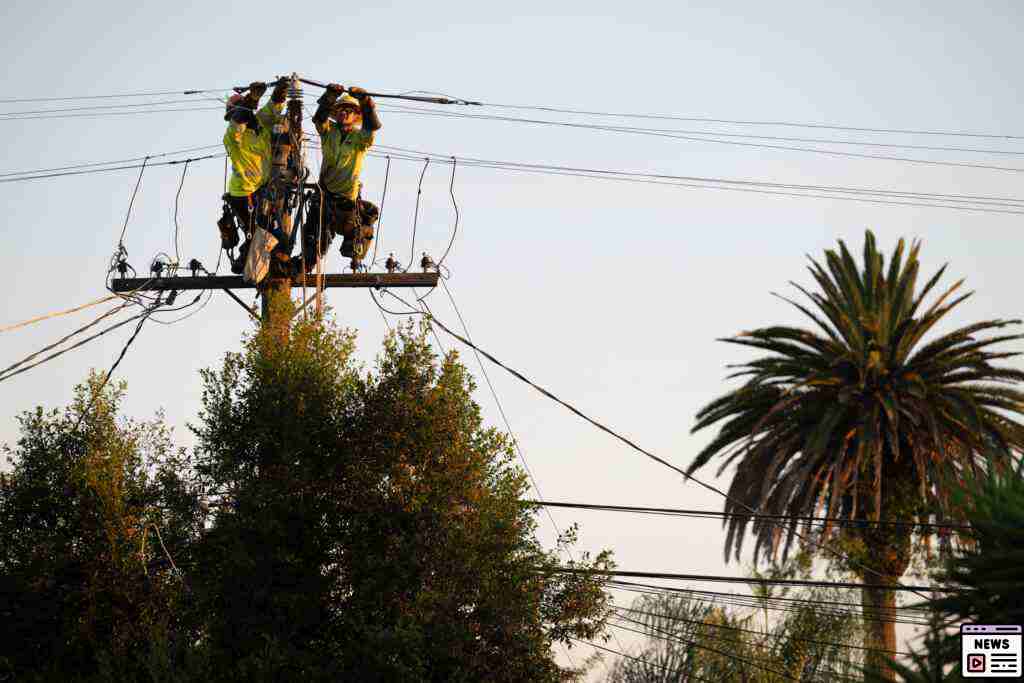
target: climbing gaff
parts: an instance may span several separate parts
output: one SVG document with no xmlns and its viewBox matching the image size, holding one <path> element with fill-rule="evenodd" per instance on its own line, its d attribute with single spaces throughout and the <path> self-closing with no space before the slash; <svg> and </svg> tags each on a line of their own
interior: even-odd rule
<svg viewBox="0 0 1024 683">
<path fill-rule="evenodd" d="M 482 105 L 481 102 L 458 99 L 453 99 L 442 97 L 431 97 L 396 94 L 389 94 L 373 92 L 366 92 L 365 95 L 377 98 L 392 99 L 400 99 L 434 104 L 457 105 Z M 326 88 L 327 84 L 300 77 L 298 80 L 306 84 L 322 88 Z"/>
</svg>

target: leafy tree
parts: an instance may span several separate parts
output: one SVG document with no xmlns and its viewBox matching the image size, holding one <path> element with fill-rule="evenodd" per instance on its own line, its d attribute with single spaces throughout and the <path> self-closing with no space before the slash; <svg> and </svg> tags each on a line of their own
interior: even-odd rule
<svg viewBox="0 0 1024 683">
<path fill-rule="evenodd" d="M 216 511 L 211 529 L 204 535 L 195 570 L 196 597 L 210 617 L 206 632 L 212 667 L 226 680 L 482 681 L 557 681 L 569 676 L 553 662 L 552 644 L 597 637 L 603 627 L 606 597 L 595 578 L 554 573 L 558 555 L 543 551 L 535 539 L 534 510 L 519 503 L 527 488 L 523 473 L 513 466 L 511 444 L 505 435 L 483 426 L 478 406 L 472 401 L 473 381 L 454 353 L 439 361 L 426 343 L 425 332 L 405 328 L 388 339 L 373 371 L 365 372 L 353 362 L 353 336 L 327 323 L 298 324 L 287 339 L 265 333 L 253 336 L 242 352 L 228 355 L 220 371 L 204 373 L 203 413 L 198 428 L 198 466 Z M 604 553 L 577 566 L 601 569 L 611 565 Z"/>
<path fill-rule="evenodd" d="M 958 626 L 962 623 L 1005 624 L 1024 624 L 1024 468 L 1020 463 L 1015 472 L 967 476 L 963 484 L 955 486 L 953 497 L 960 503 L 970 522 L 971 532 L 946 561 L 945 568 L 936 578 L 949 592 L 924 603 L 936 614 L 920 652 L 916 653 L 910 666 L 894 662 L 889 665 L 908 683 L 961 680 L 961 639 Z"/>
<path fill-rule="evenodd" d="M 4 446 L 13 471 L 0 477 L 0 668 L 18 680 L 162 680 L 160 675 L 182 661 L 183 651 L 195 633 L 189 625 L 184 588 L 172 561 L 187 561 L 189 548 L 202 522 L 195 491 L 179 473 L 188 469 L 181 453 L 172 447 L 169 432 L 159 416 L 150 422 L 117 418 L 125 387 L 109 385 L 100 392 L 101 379 L 93 374 L 85 385 L 78 385 L 74 402 L 63 410 L 25 412 L 19 417 L 21 435 L 14 449 Z"/>
<path fill-rule="evenodd" d="M 779 326 L 757 329 L 724 341 L 757 349 L 768 354 L 740 365 L 732 376 L 747 378 L 744 385 L 711 402 L 698 413 L 694 432 L 719 424 L 718 433 L 690 464 L 689 472 L 697 471 L 717 455 L 722 459 L 721 469 L 736 465 L 725 508 L 730 514 L 725 554 L 739 556 L 752 509 L 773 515 L 804 516 L 818 514 L 860 522 L 858 526 L 827 527 L 815 538 L 826 543 L 840 536 L 852 567 L 868 584 L 897 584 L 913 557 L 913 539 L 909 528 L 870 522 L 930 517 L 940 521 L 964 517 L 944 483 L 976 469 L 1006 470 L 1010 451 L 1024 446 L 1024 428 L 1017 420 L 1024 405 L 1024 395 L 1017 387 L 1024 373 L 995 363 L 1013 354 L 993 350 L 999 343 L 1019 339 L 1019 335 L 986 336 L 1019 321 L 987 320 L 956 329 L 925 343 L 925 336 L 971 294 L 955 295 L 963 281 L 956 282 L 927 306 L 923 303 L 945 272 L 945 265 L 917 290 L 919 242 L 912 245 L 904 260 L 905 242 L 898 242 L 887 268 L 871 232 L 866 233 L 861 267 L 840 240 L 838 251 L 827 250 L 824 265 L 812 259 L 809 269 L 821 291 L 811 292 L 796 284 L 813 306 L 790 302 L 813 323 L 813 329 Z M 867 621 L 865 644 L 874 651 L 895 649 L 895 625 L 867 617 L 895 607 L 894 591 L 865 589 L 862 600 Z M 800 530 L 793 519 L 782 534 L 778 523 L 763 518 L 752 521 L 756 557 L 768 557 L 781 547 L 785 555 Z"/>
<path fill-rule="evenodd" d="M 775 593 L 767 586 L 756 592 L 766 603 L 764 618 L 757 611 L 743 612 L 732 610 L 685 595 L 648 595 L 637 599 L 629 609 L 619 609 L 615 623 L 646 636 L 639 652 L 631 658 L 620 659 L 607 679 L 608 683 L 666 683 L 680 681 L 742 681 L 746 683 L 778 683 L 784 681 L 838 680 L 858 672 L 862 653 L 857 647 L 862 635 L 861 620 L 845 611 L 822 610 L 814 601 L 838 601 L 846 599 L 841 590 L 828 588 L 799 589 L 784 588 Z M 810 569 L 809 557 L 802 556 L 794 562 L 772 567 L 767 573 L 752 572 L 752 584 L 759 579 L 807 577 Z M 782 618 L 770 621 L 767 615 L 769 599 L 780 597 L 798 600 Z"/>
</svg>

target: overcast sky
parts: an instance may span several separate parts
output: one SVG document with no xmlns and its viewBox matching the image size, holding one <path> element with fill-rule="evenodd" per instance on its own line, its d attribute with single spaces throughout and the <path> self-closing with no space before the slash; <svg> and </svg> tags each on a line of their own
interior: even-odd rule
<svg viewBox="0 0 1024 683">
<path fill-rule="evenodd" d="M 1019 86 L 1019 2 L 573 2 L 291 3 L 66 3 L 13 1 L 5 6 L 3 99 L 225 88 L 290 72 L 383 92 L 432 91 L 485 102 L 757 121 L 788 121 L 875 128 L 1024 134 Z M 478 344 L 551 390 L 660 455 L 685 466 L 711 434 L 689 435 L 696 410 L 734 385 L 724 382 L 725 365 L 751 356 L 715 339 L 768 323 L 799 322 L 797 314 L 769 293 L 790 291 L 788 280 L 811 283 L 803 263 L 841 238 L 859 250 L 865 228 L 873 228 L 887 252 L 900 236 L 922 239 L 925 271 L 950 261 L 948 283 L 963 276 L 976 292 L 949 323 L 1019 315 L 1020 216 L 592 180 L 459 168 L 453 185 L 462 221 L 449 263 L 452 292 Z M 799 143 L 805 147 L 1019 168 L 997 170 L 854 158 L 511 122 L 424 117 L 391 111 L 383 100 L 378 143 L 460 157 L 801 184 L 860 186 L 919 192 L 1019 196 L 1024 160 L 1014 156 Z M 135 170 L 0 184 L 5 244 L 0 261 L 7 283 L 0 326 L 92 300 L 104 294 L 104 271 L 121 231 Z M 722 500 L 631 452 L 494 367 L 488 370 L 545 498 L 554 500 L 720 509 Z M 6 146 L 1 173 L 129 158 L 219 143 L 225 126 L 217 110 L 117 116 L 0 120 Z M 239 306 L 218 291 L 203 311 L 175 325 L 146 325 L 117 372 L 129 382 L 128 413 L 142 417 L 163 409 L 184 446 L 199 406 L 201 368 L 216 366 L 251 323 Z M 724 563 L 718 522 L 555 511 L 559 525 L 581 522 L 581 548 L 613 548 L 621 569 L 740 575 L 744 566 Z M 130 326 L 0 385 L 0 443 L 17 439 L 16 413 L 38 405 L 62 407 L 90 368 L 108 368 L 131 332 Z M 1024 154 L 1024 145 L 1010 140 L 548 115 L 553 120 L 749 134 L 981 148 Z M 126 233 L 129 261 L 141 271 L 159 250 L 173 253 L 174 207 L 181 166 L 147 170 Z M 212 159 L 191 165 L 179 201 L 181 256 L 215 264 L 224 162 Z M 419 163 L 395 160 L 391 167 L 379 248 L 409 262 Z M 415 249 L 439 256 L 452 234 L 451 167 L 431 164 L 424 180 Z M 387 328 L 364 290 L 333 290 L 327 297 L 342 322 L 359 330 L 360 357 L 371 364 Z M 2 354 L 13 362 L 93 318 L 102 308 L 3 334 Z M 365 196 L 380 203 L 386 163 L 370 158 L 364 170 Z M 4 113 L 102 105 L 105 101 L 2 103 Z M 167 95 L 113 102 L 190 101 L 167 108 L 217 107 L 200 96 Z M 453 327 L 458 320 L 442 291 L 429 298 L 436 314 Z M 479 106 L 468 113 L 540 118 L 540 113 Z M 484 382 L 477 396 L 490 423 L 502 426 Z M 541 520 L 545 544 L 554 536 L 549 522 Z M 343 266 L 335 247 L 329 270 Z"/>
</svg>

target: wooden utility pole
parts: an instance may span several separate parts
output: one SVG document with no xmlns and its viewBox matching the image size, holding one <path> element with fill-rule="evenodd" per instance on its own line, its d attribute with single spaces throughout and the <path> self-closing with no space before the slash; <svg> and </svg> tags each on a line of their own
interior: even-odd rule
<svg viewBox="0 0 1024 683">
<path fill-rule="evenodd" d="M 303 165 L 301 150 L 302 144 L 302 94 L 297 74 L 292 73 L 286 115 L 280 123 L 275 125 L 272 134 L 272 148 L 274 152 L 269 189 L 271 200 L 271 214 L 269 220 L 275 222 L 284 238 L 282 246 L 289 253 L 292 246 L 292 209 L 298 202 L 302 191 Z M 287 263 L 272 256 L 271 266 L 267 277 L 260 287 L 262 302 L 261 316 L 264 327 L 271 330 L 283 342 L 288 339 L 293 308 L 290 293 L 290 274 L 281 272 Z"/>
</svg>

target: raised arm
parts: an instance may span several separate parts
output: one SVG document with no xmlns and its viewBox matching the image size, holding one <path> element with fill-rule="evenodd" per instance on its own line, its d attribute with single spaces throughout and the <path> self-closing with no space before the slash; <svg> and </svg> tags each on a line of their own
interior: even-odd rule
<svg viewBox="0 0 1024 683">
<path fill-rule="evenodd" d="M 382 124 L 377 113 L 373 99 L 368 95 L 364 89 L 353 86 L 348 89 L 349 93 L 360 102 L 361 107 L 362 125 L 362 130 L 366 133 L 372 133 L 382 128 Z"/>
<path fill-rule="evenodd" d="M 282 116 L 283 106 L 287 96 L 288 83 L 287 79 L 279 79 L 276 84 L 271 96 L 270 101 L 262 108 L 256 114 L 262 125 L 271 127 L 279 121 Z"/>
<path fill-rule="evenodd" d="M 319 131 L 327 120 L 336 101 L 344 91 L 344 87 L 338 84 L 332 83 L 327 86 L 325 91 L 318 100 L 318 107 L 313 117 L 313 121 Z"/>
<path fill-rule="evenodd" d="M 245 125 L 258 131 L 259 123 L 255 115 L 255 110 L 263 93 L 266 89 L 266 85 L 261 82 L 252 82 L 246 94 L 240 97 L 234 96 L 229 100 L 225 118 L 234 125 Z"/>
</svg>

